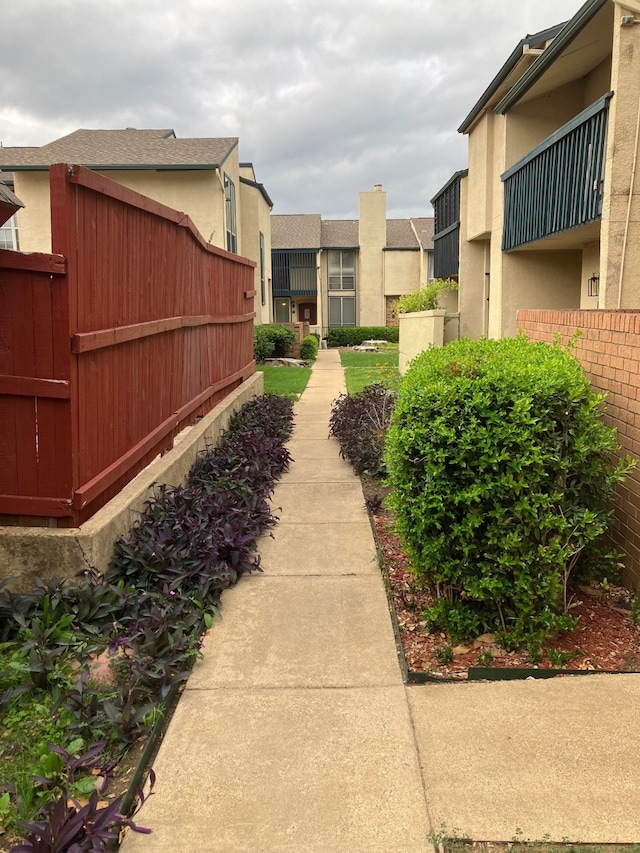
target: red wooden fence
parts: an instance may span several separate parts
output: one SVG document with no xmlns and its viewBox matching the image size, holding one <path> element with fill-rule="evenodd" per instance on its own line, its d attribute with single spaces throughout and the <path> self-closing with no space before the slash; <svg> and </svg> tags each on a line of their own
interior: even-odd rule
<svg viewBox="0 0 640 853">
<path fill-rule="evenodd" d="M 86 520 L 172 442 L 177 432 L 213 407 L 253 372 L 253 263 L 205 243 L 186 216 L 81 167 L 58 164 L 50 168 L 53 255 L 39 255 L 0 250 L 0 523 L 38 523 L 72 527 Z"/>
</svg>

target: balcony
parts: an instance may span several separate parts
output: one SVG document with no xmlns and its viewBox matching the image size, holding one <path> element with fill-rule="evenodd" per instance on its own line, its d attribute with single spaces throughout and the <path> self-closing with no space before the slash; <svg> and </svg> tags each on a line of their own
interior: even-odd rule
<svg viewBox="0 0 640 853">
<path fill-rule="evenodd" d="M 598 220 L 601 216 L 609 99 L 613 93 L 609 92 L 549 137 L 501 176 L 504 186 L 504 221 L 502 249 L 508 251 Z"/>
<path fill-rule="evenodd" d="M 460 180 L 469 173 L 465 170 L 455 173 L 436 195 L 431 200 L 434 210 L 434 275 L 437 279 L 458 276 L 459 266 L 460 199 Z"/>
<path fill-rule="evenodd" d="M 272 289 L 274 297 L 317 296 L 318 287 L 317 258 L 317 251 L 272 251 Z"/>
</svg>

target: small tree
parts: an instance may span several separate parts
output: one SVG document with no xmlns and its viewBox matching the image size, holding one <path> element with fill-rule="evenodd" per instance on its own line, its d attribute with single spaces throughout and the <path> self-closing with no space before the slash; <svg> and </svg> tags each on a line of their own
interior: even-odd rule
<svg viewBox="0 0 640 853">
<path fill-rule="evenodd" d="M 436 602 L 425 616 L 446 629 L 454 641 L 496 628 L 507 645 L 537 649 L 550 632 L 574 626 L 567 612 L 567 586 L 571 575 L 598 572 L 603 549 L 600 544 L 611 517 L 613 489 L 631 466 L 630 460 L 615 462 L 616 432 L 602 423 L 602 395 L 594 394 L 576 358 L 558 346 L 530 342 L 522 336 L 505 340 L 459 341 L 423 353 L 414 361 L 403 382 L 388 437 L 386 457 L 398 530 L 411 556 L 416 576 L 431 588 Z"/>
</svg>

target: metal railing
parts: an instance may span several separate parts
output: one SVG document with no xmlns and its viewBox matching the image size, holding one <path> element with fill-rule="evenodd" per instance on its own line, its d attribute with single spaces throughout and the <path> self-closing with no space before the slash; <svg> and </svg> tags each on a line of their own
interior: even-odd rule
<svg viewBox="0 0 640 853">
<path fill-rule="evenodd" d="M 504 186 L 504 219 L 502 249 L 507 251 L 599 219 L 601 215 L 609 100 L 613 93 L 608 93 L 550 136 L 501 176 Z"/>
</svg>

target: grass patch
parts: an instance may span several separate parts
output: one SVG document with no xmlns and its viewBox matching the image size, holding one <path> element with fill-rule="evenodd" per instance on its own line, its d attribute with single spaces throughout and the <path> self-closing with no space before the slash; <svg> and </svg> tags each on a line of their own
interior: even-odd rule
<svg viewBox="0 0 640 853">
<path fill-rule="evenodd" d="M 383 352 L 375 353 L 359 352 L 348 349 L 340 349 L 341 363 L 345 371 L 345 378 L 348 394 L 352 395 L 357 393 L 367 386 L 376 383 L 381 383 L 388 388 L 395 389 L 399 388 L 400 378 L 398 370 L 398 345 L 391 344 L 386 346 Z"/>
<path fill-rule="evenodd" d="M 264 374 L 264 394 L 272 393 L 284 396 L 289 396 L 297 400 L 305 389 L 311 374 L 311 368 L 295 367 L 288 367 L 276 365 L 257 365 L 256 369 Z"/>
</svg>

